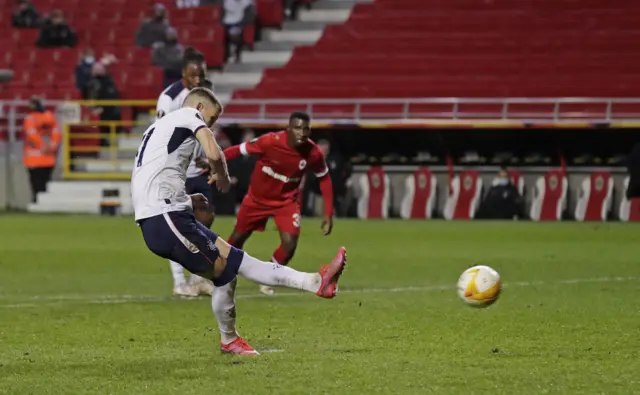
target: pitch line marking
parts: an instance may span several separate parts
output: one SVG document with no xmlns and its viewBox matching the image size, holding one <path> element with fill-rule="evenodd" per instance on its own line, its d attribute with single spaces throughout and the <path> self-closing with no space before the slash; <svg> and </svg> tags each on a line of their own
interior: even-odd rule
<svg viewBox="0 0 640 395">
<path fill-rule="evenodd" d="M 29 308 L 47 305 L 123 304 L 128 303 L 156 303 L 172 301 L 189 301 L 202 300 L 202 298 L 180 299 L 173 297 L 164 297 L 137 295 L 122 295 L 108 294 L 91 298 L 85 296 L 73 294 L 69 295 L 40 295 L 29 298 L 29 302 L 6 304 L 0 304 L 0 308 Z M 637 281 L 640 277 L 602 277 L 575 279 L 568 279 L 548 282 L 542 281 L 519 281 L 502 284 L 504 288 L 517 287 L 523 287 L 565 284 L 569 285 L 591 283 L 603 283 Z M 435 285 L 431 286 L 420 286 L 377 288 L 357 288 L 340 290 L 338 294 L 396 293 L 409 292 L 429 292 L 453 290 L 456 286 L 450 285 Z M 288 291 L 282 291 L 270 296 L 258 294 L 237 294 L 235 299 L 256 299 L 305 296 L 306 292 L 298 291 L 294 292 Z"/>
</svg>

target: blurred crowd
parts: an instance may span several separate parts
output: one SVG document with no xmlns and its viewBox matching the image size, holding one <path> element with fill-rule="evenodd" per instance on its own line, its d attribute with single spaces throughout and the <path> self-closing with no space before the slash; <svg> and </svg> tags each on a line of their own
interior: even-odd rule
<svg viewBox="0 0 640 395">
<path fill-rule="evenodd" d="M 181 64 L 185 49 L 179 41 L 179 33 L 171 24 L 167 9 L 163 4 L 157 3 L 152 8 L 147 17 L 142 20 L 140 26 L 132 40 L 136 47 L 152 49 L 151 64 L 162 69 L 164 74 L 163 88 L 181 78 Z M 79 41 L 72 25 L 66 19 L 63 11 L 56 9 L 48 15 L 42 15 L 29 0 L 16 0 L 17 5 L 12 17 L 12 25 L 17 28 L 39 29 L 39 33 L 35 46 L 43 48 L 75 47 Z M 222 23 L 226 32 L 225 44 L 227 62 L 231 57 L 236 62 L 240 62 L 244 46 L 243 33 L 246 26 L 255 23 L 256 17 L 255 0 L 176 0 L 177 7 L 194 7 L 221 4 L 223 12 Z M 75 70 L 76 86 L 83 99 L 118 99 L 118 91 L 114 80 L 109 73 L 109 66 L 119 60 L 111 54 L 105 53 L 97 57 L 92 48 L 85 48 Z M 301 0 L 283 0 L 285 17 L 289 19 L 295 18 L 298 9 L 301 5 Z"/>
</svg>

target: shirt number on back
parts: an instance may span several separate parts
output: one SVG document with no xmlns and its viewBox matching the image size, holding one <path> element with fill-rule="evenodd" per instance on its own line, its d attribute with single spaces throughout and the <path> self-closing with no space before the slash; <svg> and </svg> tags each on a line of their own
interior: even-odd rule
<svg viewBox="0 0 640 395">
<path fill-rule="evenodd" d="M 143 156 L 149 140 L 154 131 L 154 129 L 152 129 L 144 136 L 143 141 L 141 147 L 138 153 L 137 166 L 139 168 L 142 164 Z"/>
</svg>

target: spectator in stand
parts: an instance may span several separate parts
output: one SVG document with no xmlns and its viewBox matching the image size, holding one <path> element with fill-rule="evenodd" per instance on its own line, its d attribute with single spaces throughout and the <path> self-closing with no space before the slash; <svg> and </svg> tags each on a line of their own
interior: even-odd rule
<svg viewBox="0 0 640 395">
<path fill-rule="evenodd" d="M 241 53 L 244 45 L 243 32 L 246 25 L 253 23 L 256 14 L 254 0 L 224 0 L 223 9 L 223 23 L 226 29 L 226 59 L 228 59 L 233 51 L 235 56 L 235 62 L 238 63 L 241 61 Z"/>
<path fill-rule="evenodd" d="M 294 20 L 297 18 L 298 9 L 300 6 L 300 0 L 283 0 L 284 2 L 284 10 L 285 16 L 287 19 Z"/>
<path fill-rule="evenodd" d="M 112 76 L 107 71 L 105 63 L 101 62 L 97 62 L 92 66 L 91 77 L 86 87 L 86 97 L 90 100 L 119 100 L 119 94 Z M 120 108 L 116 106 L 105 106 L 94 107 L 93 112 L 100 115 L 100 121 L 117 121 L 121 120 L 121 115 Z M 111 132 L 110 126 L 101 126 L 100 133 L 107 134 Z M 108 139 L 102 138 L 101 145 L 106 146 L 110 145 Z M 122 129 L 116 128 L 117 133 Z"/>
<path fill-rule="evenodd" d="M 135 44 L 140 47 L 151 48 L 156 42 L 164 42 L 166 37 L 166 31 L 170 27 L 167 15 L 166 9 L 163 4 L 158 3 L 153 6 L 152 13 L 152 18 L 146 19 L 137 32 L 135 38 Z"/>
<path fill-rule="evenodd" d="M 40 15 L 32 4 L 27 0 L 20 0 L 18 3 L 18 9 L 14 12 L 13 17 L 12 23 L 13 27 L 22 28 L 36 28 L 40 26 Z"/>
<path fill-rule="evenodd" d="M 74 47 L 77 41 L 77 37 L 75 33 L 66 22 L 63 14 L 61 10 L 54 10 L 49 18 L 43 23 L 36 45 L 42 48 L 69 47 Z"/>
<path fill-rule="evenodd" d="M 75 78 L 76 86 L 80 92 L 83 99 L 87 99 L 87 86 L 92 77 L 92 69 L 95 62 L 94 51 L 90 48 L 86 48 L 83 53 L 79 62 L 76 67 L 75 72 Z"/>
<path fill-rule="evenodd" d="M 166 37 L 164 42 L 155 43 L 153 47 L 152 58 L 152 64 L 156 66 L 161 67 L 164 71 L 164 78 L 163 89 L 174 82 L 182 78 L 182 61 L 184 54 L 184 49 L 182 45 L 178 43 L 178 38 L 176 30 L 170 27 L 166 32 Z"/>
</svg>

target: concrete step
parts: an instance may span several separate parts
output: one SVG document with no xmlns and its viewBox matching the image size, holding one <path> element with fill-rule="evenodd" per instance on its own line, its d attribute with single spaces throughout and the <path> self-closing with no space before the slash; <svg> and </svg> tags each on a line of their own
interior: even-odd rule
<svg viewBox="0 0 640 395">
<path fill-rule="evenodd" d="M 242 53 L 242 63 L 266 63 L 271 64 L 274 66 L 281 66 L 287 63 L 290 59 L 291 55 L 291 51 L 255 51 L 251 52 L 247 51 Z"/>
<path fill-rule="evenodd" d="M 260 72 L 266 68 L 273 67 L 275 66 L 271 63 L 238 63 L 240 64 L 232 63 L 228 63 L 225 68 L 224 73 L 231 72 L 235 73 L 256 72 Z"/>
<path fill-rule="evenodd" d="M 313 10 L 349 10 L 359 1 L 347 0 L 327 0 L 314 3 L 312 7 Z M 372 2 L 371 0 L 367 2 Z"/>
<path fill-rule="evenodd" d="M 219 87 L 223 85 L 230 85 L 246 87 L 250 87 L 255 85 L 261 80 L 262 76 L 262 72 L 226 72 L 222 73 L 213 73 L 212 77 L 212 81 L 215 87 Z"/>
<path fill-rule="evenodd" d="M 293 51 L 297 47 L 310 45 L 312 43 L 306 44 L 308 43 L 283 42 L 262 41 L 262 42 L 255 44 L 255 51 Z"/>
<path fill-rule="evenodd" d="M 300 44 L 306 44 L 308 45 L 316 43 L 322 35 L 323 31 L 320 29 L 318 30 L 296 30 L 292 31 L 282 30 L 284 31 L 276 30 L 271 30 L 266 32 L 265 37 L 267 42 L 275 42 L 273 43 L 282 42 Z"/>
<path fill-rule="evenodd" d="M 304 21 L 297 20 L 295 21 L 285 21 L 283 24 L 283 29 L 280 31 L 294 31 L 301 30 L 305 31 L 312 30 L 322 30 L 327 24 L 322 22 Z"/>
<path fill-rule="evenodd" d="M 313 9 L 309 11 L 305 10 L 301 10 L 298 17 L 300 21 L 311 22 L 336 23 L 343 23 L 349 18 L 351 11 L 350 9 L 317 10 Z"/>
</svg>

